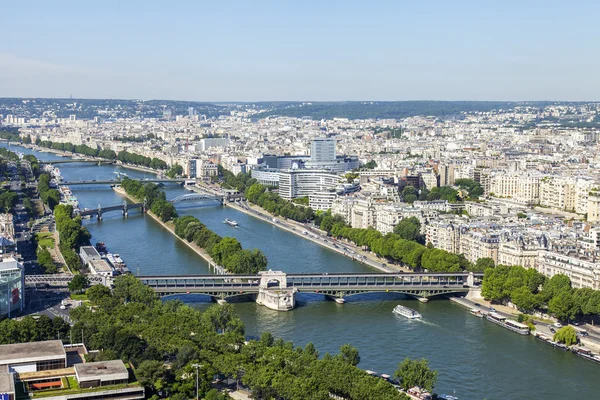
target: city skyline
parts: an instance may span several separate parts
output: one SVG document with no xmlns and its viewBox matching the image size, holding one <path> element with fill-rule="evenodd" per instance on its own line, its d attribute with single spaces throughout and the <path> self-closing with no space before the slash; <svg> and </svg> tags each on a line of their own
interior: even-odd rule
<svg viewBox="0 0 600 400">
<path fill-rule="evenodd" d="M 596 101 L 600 83 L 594 74 L 599 61 L 594 51 L 593 17 L 599 6 L 591 2 L 579 2 L 578 7 L 552 2 L 522 4 L 514 2 L 491 6 L 466 1 L 450 5 L 439 2 L 420 4 L 371 3 L 367 6 L 356 3 L 306 3 L 295 5 L 262 2 L 258 4 L 197 4 L 193 2 L 180 2 L 169 8 L 157 2 L 103 3 L 102 7 L 72 3 L 54 4 L 32 3 L 32 7 L 24 7 L 23 3 L 6 5 L 4 15 L 9 16 L 0 30 L 9 39 L 0 55 L 0 97 L 19 97 L 152 99 L 218 102 L 237 101 L 388 101 L 421 100 Z"/>
</svg>

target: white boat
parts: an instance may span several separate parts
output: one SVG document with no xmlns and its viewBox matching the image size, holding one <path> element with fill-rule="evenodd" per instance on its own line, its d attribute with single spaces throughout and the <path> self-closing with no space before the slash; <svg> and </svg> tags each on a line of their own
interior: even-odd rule
<svg viewBox="0 0 600 400">
<path fill-rule="evenodd" d="M 407 307 L 401 305 L 397 305 L 393 310 L 394 313 L 398 314 L 410 319 L 415 319 L 422 318 L 422 315 L 416 311 Z"/>
<path fill-rule="evenodd" d="M 238 224 L 235 220 L 231 220 L 228 218 L 227 217 L 224 221 L 224 223 L 237 228 Z"/>
<path fill-rule="evenodd" d="M 490 321 L 522 335 L 528 335 L 530 332 L 528 326 L 520 323 L 514 320 L 508 319 L 494 312 L 491 312 L 486 315 L 486 319 Z"/>
<path fill-rule="evenodd" d="M 482 318 L 485 316 L 482 310 L 474 308 L 475 309 L 471 309 L 470 312 L 471 314 L 477 317 Z"/>
</svg>

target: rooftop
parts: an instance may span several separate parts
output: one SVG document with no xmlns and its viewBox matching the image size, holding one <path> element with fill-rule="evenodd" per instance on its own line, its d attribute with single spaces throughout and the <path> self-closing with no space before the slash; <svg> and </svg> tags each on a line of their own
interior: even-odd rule
<svg viewBox="0 0 600 400">
<path fill-rule="evenodd" d="M 89 257 L 97 256 L 98 257 L 100 256 L 97 250 L 92 246 L 83 246 L 79 249 L 82 251 Z"/>
<path fill-rule="evenodd" d="M 27 361 L 38 361 L 50 359 L 66 358 L 66 353 L 60 340 L 52 340 L 50 341 L 44 341 L 24 343 L 3 345 L 0 346 L 0 364 L 9 364 Z"/>
<path fill-rule="evenodd" d="M 110 361 L 94 362 L 89 363 L 77 364 L 74 367 L 79 382 L 90 380 L 109 380 L 128 379 L 128 372 L 125 366 L 121 360 L 114 360 Z"/>
<path fill-rule="evenodd" d="M 0 257 L 0 271 L 5 270 L 16 270 L 21 268 L 20 264 L 17 261 L 17 260 L 11 257 L 12 258 L 1 259 Z M 1 355 L 0 358 L 1 360 Z"/>
<path fill-rule="evenodd" d="M 14 382 L 14 378 L 12 373 L 0 373 L 0 393 L 14 393 L 15 391 Z"/>
</svg>

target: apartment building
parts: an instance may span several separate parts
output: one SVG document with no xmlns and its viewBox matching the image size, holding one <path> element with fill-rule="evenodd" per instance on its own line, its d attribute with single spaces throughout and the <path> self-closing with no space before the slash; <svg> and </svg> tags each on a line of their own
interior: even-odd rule
<svg viewBox="0 0 600 400">
<path fill-rule="evenodd" d="M 502 265 L 510 265 L 508 266 L 517 265 L 526 268 L 534 268 L 535 266 L 536 259 L 540 250 L 544 248 L 537 244 L 532 244 L 534 243 L 527 244 L 521 239 L 518 239 L 505 242 L 501 242 L 498 251 L 498 257 L 497 264 Z"/>
<path fill-rule="evenodd" d="M 480 231 L 466 230 L 465 232 L 461 232 L 460 239 L 460 249 L 459 253 L 464 255 L 466 259 L 473 263 L 474 263 L 480 258 L 489 258 L 493 259 L 495 263 L 498 263 L 498 253 L 500 242 L 500 235 L 497 233 L 492 233 Z"/>
<path fill-rule="evenodd" d="M 509 197 L 523 204 L 534 204 L 539 202 L 540 194 L 540 185 L 541 175 L 519 174 L 497 173 L 493 175 L 490 175 L 489 192 L 495 196 L 500 197 Z"/>
<path fill-rule="evenodd" d="M 576 190 L 575 189 L 575 178 L 554 177 L 546 176 L 540 180 L 539 201 L 541 206 L 548 207 L 556 210 L 575 211 Z"/>
<path fill-rule="evenodd" d="M 596 259 L 573 251 L 569 252 L 561 252 L 554 250 L 543 250 L 538 252 L 535 264 L 536 270 L 541 273 L 550 278 L 557 274 L 563 274 L 569 277 L 574 288 L 590 288 L 596 290 L 600 290 L 600 267 Z"/>
<path fill-rule="evenodd" d="M 436 248 L 444 250 L 453 253 L 460 253 L 460 227 L 456 222 L 439 220 L 437 221 L 433 221 L 426 226 L 425 229 L 426 243 L 431 243 Z"/>
</svg>

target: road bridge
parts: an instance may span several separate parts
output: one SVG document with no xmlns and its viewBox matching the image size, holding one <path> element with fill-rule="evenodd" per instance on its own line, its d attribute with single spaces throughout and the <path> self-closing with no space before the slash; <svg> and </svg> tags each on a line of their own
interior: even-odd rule
<svg viewBox="0 0 600 400">
<path fill-rule="evenodd" d="M 241 296 L 251 297 L 260 296 L 261 292 L 274 292 L 287 291 L 288 296 L 298 293 L 318 293 L 342 303 L 346 297 L 364 293 L 400 293 L 409 295 L 424 301 L 434 296 L 457 293 L 467 293 L 471 287 L 478 285 L 483 277 L 483 273 L 380 273 L 288 274 L 276 271 L 268 271 L 255 275 L 201 275 L 139 276 L 140 280 L 160 295 L 185 294 L 204 294 L 221 300 Z"/>
<path fill-rule="evenodd" d="M 122 183 L 120 179 L 108 179 L 104 180 L 90 180 L 68 181 L 62 181 L 57 184 L 64 186 L 84 185 L 103 184 L 116 185 Z M 170 179 L 152 178 L 147 179 L 139 179 L 140 182 L 145 183 L 178 183 L 183 184 L 187 179 Z"/>
<path fill-rule="evenodd" d="M 116 162 L 115 160 L 99 159 L 66 159 L 64 160 L 38 161 L 39 164 L 46 164 L 53 165 L 58 164 L 77 163 L 81 163 L 104 164 L 115 164 Z"/>
<path fill-rule="evenodd" d="M 25 275 L 25 284 L 30 286 L 43 285 L 55 286 L 64 287 L 68 286 L 68 283 L 73 279 L 73 275 L 69 274 L 46 274 L 42 275 Z M 106 278 L 101 276 L 92 276 L 87 277 L 91 284 L 106 284 Z"/>
<path fill-rule="evenodd" d="M 82 217 L 96 215 L 98 220 L 102 220 L 102 214 L 113 211 L 121 211 L 124 216 L 128 216 L 129 210 L 134 209 L 140 209 L 142 213 L 145 212 L 146 208 L 147 208 L 145 203 L 127 203 L 125 200 L 122 204 L 113 206 L 103 207 L 99 204 L 97 209 L 91 209 L 79 210 L 78 214 Z"/>
<path fill-rule="evenodd" d="M 77 214 L 83 217 L 88 216 L 96 216 L 98 220 L 102 220 L 102 215 L 108 212 L 115 211 L 122 211 L 123 216 L 127 216 L 130 209 L 140 209 L 142 213 L 146 211 L 147 207 L 145 203 L 127 203 L 125 200 L 122 204 L 104 207 L 99 204 L 97 209 L 88 209 L 81 211 Z M 223 204 L 223 196 L 218 196 L 196 193 L 189 193 L 177 197 L 168 201 L 174 204 L 207 200 L 217 201 L 219 204 Z"/>
</svg>

